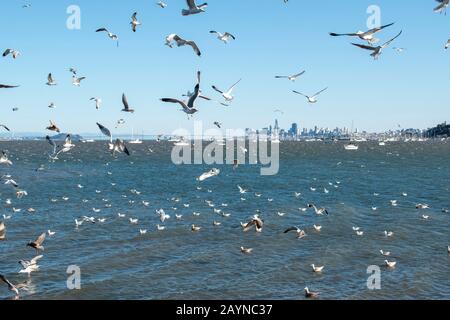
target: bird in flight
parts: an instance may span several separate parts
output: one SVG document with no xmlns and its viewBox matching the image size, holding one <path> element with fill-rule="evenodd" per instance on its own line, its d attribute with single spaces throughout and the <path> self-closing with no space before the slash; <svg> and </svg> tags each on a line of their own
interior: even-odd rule
<svg viewBox="0 0 450 320">
<path fill-rule="evenodd" d="M 290 81 L 295 82 L 298 78 L 304 74 L 305 74 L 306 71 L 303 71 L 299 73 L 294 75 L 288 76 L 275 76 L 275 78 L 280 79 L 288 79 Z"/>
<path fill-rule="evenodd" d="M 376 47 L 372 46 L 364 45 L 353 43 L 351 44 L 353 45 L 363 49 L 372 51 L 371 56 L 375 59 L 373 60 L 378 60 L 378 59 L 382 53 L 382 50 L 387 47 L 402 34 L 402 31 L 400 31 L 400 33 L 395 36 L 395 37 L 381 45 Z"/>
<path fill-rule="evenodd" d="M 221 33 L 213 30 L 209 32 L 212 34 L 216 34 L 218 39 L 222 41 L 226 44 L 232 39 L 232 40 L 236 40 L 235 36 L 227 32 L 223 33 Z"/>
<path fill-rule="evenodd" d="M 379 39 L 375 38 L 374 35 L 384 29 L 393 25 L 394 23 L 374 28 L 369 30 L 365 32 L 361 31 L 359 31 L 355 33 L 348 33 L 342 34 L 334 33 L 330 33 L 329 32 L 330 36 L 336 37 L 343 36 L 357 37 L 361 39 L 362 40 L 366 41 L 371 45 L 375 44 L 375 43 L 379 42 Z"/>
<path fill-rule="evenodd" d="M 311 96 L 309 96 L 294 90 L 293 92 L 297 94 L 301 95 L 307 98 L 307 99 L 310 104 L 314 104 L 318 102 L 317 98 L 318 98 L 319 95 L 328 89 L 329 88 L 326 88 L 322 90 Z"/>
<path fill-rule="evenodd" d="M 182 15 L 185 16 L 201 13 L 206 11 L 204 10 L 208 5 L 209 4 L 205 3 L 198 5 L 195 2 L 195 0 L 186 0 L 187 5 L 189 9 L 183 9 L 182 11 Z"/>
<path fill-rule="evenodd" d="M 142 24 L 139 20 L 138 22 L 137 16 L 137 12 L 135 12 L 132 16 L 132 21 L 130 23 L 132 27 L 133 32 L 136 32 L 138 26 L 141 26 Z"/>
<path fill-rule="evenodd" d="M 221 96 L 228 102 L 230 102 L 234 100 L 234 96 L 232 94 L 233 91 L 236 86 L 236 85 L 240 83 L 242 79 L 241 79 L 238 81 L 229 88 L 226 92 L 222 91 L 215 86 L 212 86 L 213 89 L 223 95 Z"/>
<path fill-rule="evenodd" d="M 166 42 L 165 44 L 171 48 L 173 48 L 173 44 L 171 43 L 175 42 L 177 45 L 177 47 L 184 46 L 186 45 L 191 46 L 197 56 L 201 57 L 201 52 L 199 48 L 195 42 L 191 40 L 186 40 L 182 38 L 176 34 L 170 34 L 170 35 L 166 37 Z"/>
</svg>

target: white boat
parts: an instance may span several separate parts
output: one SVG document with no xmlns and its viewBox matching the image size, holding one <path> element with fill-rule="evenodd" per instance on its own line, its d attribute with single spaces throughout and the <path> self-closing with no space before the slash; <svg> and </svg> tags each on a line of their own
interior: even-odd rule
<svg viewBox="0 0 450 320">
<path fill-rule="evenodd" d="M 132 131 L 132 140 L 128 142 L 131 144 L 141 144 L 144 142 L 138 138 L 136 139 L 134 139 L 134 128 Z"/>
<path fill-rule="evenodd" d="M 360 147 L 354 144 L 349 144 L 344 146 L 345 148 L 345 150 L 352 151 L 357 151 L 359 148 Z"/>
</svg>

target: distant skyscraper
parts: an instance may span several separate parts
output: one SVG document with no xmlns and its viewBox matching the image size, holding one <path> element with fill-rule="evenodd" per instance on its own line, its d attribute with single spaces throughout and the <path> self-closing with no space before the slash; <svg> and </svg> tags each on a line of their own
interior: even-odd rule
<svg viewBox="0 0 450 320">
<path fill-rule="evenodd" d="M 290 130 L 289 129 L 289 134 L 294 137 L 298 135 L 298 125 L 297 123 L 293 123 Z"/>
</svg>

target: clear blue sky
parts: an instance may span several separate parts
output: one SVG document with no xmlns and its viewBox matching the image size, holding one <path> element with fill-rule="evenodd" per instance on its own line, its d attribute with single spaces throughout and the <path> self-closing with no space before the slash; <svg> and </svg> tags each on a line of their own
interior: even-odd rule
<svg viewBox="0 0 450 320">
<path fill-rule="evenodd" d="M 32 8 L 22 9 L 23 0 L 4 0 L 1 5 L 0 34 L 0 49 L 12 48 L 20 50 L 23 55 L 17 60 L 0 58 L 0 83 L 22 85 L 17 89 L 0 91 L 1 123 L 5 123 L 17 132 L 42 132 L 51 118 L 66 132 L 98 132 L 95 122 L 100 122 L 110 127 L 120 118 L 126 118 L 127 124 L 120 133 L 145 130 L 146 134 L 169 133 L 181 127 L 190 129 L 192 125 L 175 105 L 165 105 L 158 100 L 163 97 L 177 97 L 194 87 L 196 70 L 203 71 L 203 90 L 206 95 L 219 98 L 211 89 L 212 83 L 224 89 L 242 77 L 242 82 L 235 91 L 236 98 L 231 107 L 227 108 L 201 101 L 196 118 L 211 126 L 214 121 L 220 121 L 228 128 L 264 127 L 278 117 L 282 127 L 289 127 L 292 122 L 298 122 L 302 128 L 317 125 L 324 127 L 350 126 L 353 119 L 356 127 L 371 131 L 393 129 L 398 123 L 405 127 L 425 128 L 450 119 L 450 109 L 448 105 L 450 54 L 442 48 L 450 35 L 450 17 L 433 13 L 435 1 L 379 0 L 374 3 L 381 7 L 383 24 L 397 22 L 394 26 L 379 34 L 383 41 L 403 30 L 403 34 L 393 46 L 406 47 L 407 51 L 401 55 L 388 47 L 378 62 L 373 60 L 368 53 L 349 44 L 351 39 L 329 37 L 328 32 L 348 32 L 366 29 L 367 8 L 373 1 L 358 0 L 346 1 L 325 0 L 320 2 L 292 0 L 286 5 L 282 0 L 210 0 L 206 13 L 187 17 L 180 16 L 185 0 L 167 0 L 168 6 L 165 10 L 156 6 L 154 0 L 113 1 L 63 0 L 29 0 Z M 200 58 L 196 57 L 190 48 L 171 49 L 163 45 L 165 36 L 175 33 L 197 42 L 204 55 Z M 81 7 L 82 30 L 73 31 L 66 28 L 66 8 L 74 3 Z M 329 90 L 322 95 L 317 105 L 309 106 L 303 98 L 292 93 L 293 89 L 312 94 L 327 86 Z M 232 32 L 238 39 L 226 46 L 207 32 L 212 29 Z M 105 26 L 121 37 L 119 48 L 103 34 L 95 34 L 95 29 Z M 127 94 L 130 103 L 137 111 L 133 116 L 120 113 L 122 91 Z M 72 86 L 69 67 L 77 67 L 80 76 L 88 77 L 80 89 Z M 295 73 L 304 69 L 308 72 L 294 84 L 286 80 L 275 80 L 274 75 Z M 129 25 L 131 15 L 136 10 L 143 25 L 134 35 Z M 51 71 L 60 85 L 50 88 L 45 85 L 46 77 Z M 98 112 L 89 98 L 97 95 L 103 99 L 103 108 Z M 284 109 L 285 115 L 274 114 L 273 109 Z M 53 110 L 46 108 L 53 101 L 58 107 Z M 12 107 L 20 107 L 18 114 L 11 111 Z"/>
</svg>

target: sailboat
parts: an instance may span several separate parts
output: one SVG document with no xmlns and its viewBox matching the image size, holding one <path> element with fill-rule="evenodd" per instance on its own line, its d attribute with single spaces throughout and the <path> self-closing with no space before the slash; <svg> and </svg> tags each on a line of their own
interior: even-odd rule
<svg viewBox="0 0 450 320">
<path fill-rule="evenodd" d="M 352 141 L 348 144 L 344 145 L 345 150 L 350 151 L 355 151 L 359 150 L 359 146 L 351 142 L 355 141 L 354 137 L 353 122 L 352 120 L 351 140 Z"/>
<path fill-rule="evenodd" d="M 132 129 L 132 140 L 128 143 L 133 144 L 141 144 L 144 142 L 138 138 L 136 139 L 134 139 L 134 129 Z"/>
</svg>

